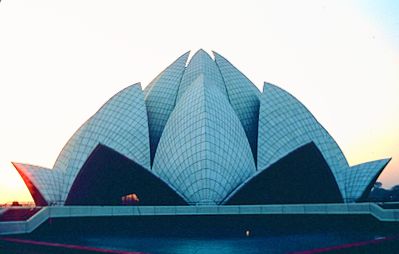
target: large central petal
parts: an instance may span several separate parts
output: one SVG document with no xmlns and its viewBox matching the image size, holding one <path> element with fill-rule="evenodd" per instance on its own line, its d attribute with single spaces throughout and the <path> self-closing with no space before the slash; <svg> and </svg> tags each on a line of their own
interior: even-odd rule
<svg viewBox="0 0 399 254">
<path fill-rule="evenodd" d="M 155 156 L 153 170 L 184 196 L 187 202 L 198 205 L 205 204 L 218 204 L 236 187 L 256 171 L 255 166 L 249 143 L 240 121 L 229 103 L 226 97 L 212 79 L 205 79 L 201 74 L 193 83 L 180 100 L 167 123 Z"/>
</svg>

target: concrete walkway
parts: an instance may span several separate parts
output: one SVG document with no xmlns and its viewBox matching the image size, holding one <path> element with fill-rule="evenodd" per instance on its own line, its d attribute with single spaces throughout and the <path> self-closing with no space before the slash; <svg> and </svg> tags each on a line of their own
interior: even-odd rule
<svg viewBox="0 0 399 254">
<path fill-rule="evenodd" d="M 352 204 L 304 204 L 298 205 L 252 205 L 230 206 L 58 206 L 44 207 L 30 218 L 26 221 L 14 221 L 0 222 L 0 235 L 4 235 L 30 233 L 50 218 L 87 217 L 127 216 L 155 216 L 212 215 L 263 215 L 274 214 L 301 215 L 305 214 L 310 215 L 327 215 L 331 214 L 338 215 L 369 215 L 373 216 L 380 221 L 389 222 L 399 222 L 399 209 L 384 209 L 374 203 L 354 203 Z"/>
</svg>

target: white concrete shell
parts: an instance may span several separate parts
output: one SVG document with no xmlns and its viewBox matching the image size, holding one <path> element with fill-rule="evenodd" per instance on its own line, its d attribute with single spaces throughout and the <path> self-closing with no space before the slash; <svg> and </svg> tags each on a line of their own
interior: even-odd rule
<svg viewBox="0 0 399 254">
<path fill-rule="evenodd" d="M 227 98 L 220 90 L 216 79 L 213 83 L 209 80 L 205 81 L 201 74 L 181 98 L 167 123 L 156 153 L 153 167 L 153 171 L 181 193 L 189 204 L 201 205 L 218 204 L 236 187 L 255 172 L 255 167 L 250 147 L 241 124 L 230 105 Z"/>
<path fill-rule="evenodd" d="M 230 103 L 241 122 L 251 147 L 255 159 L 256 161 L 257 150 L 258 128 L 258 119 L 260 103 L 260 99 L 259 98 L 261 94 L 255 85 L 243 74 L 227 60 L 223 57 L 215 52 L 214 51 L 215 61 L 222 75 L 227 91 Z"/>
<path fill-rule="evenodd" d="M 168 119 L 175 106 L 177 94 L 179 89 L 180 82 L 182 78 L 187 60 L 190 52 L 187 52 L 180 57 L 155 78 L 144 90 L 145 98 L 145 102 L 147 107 L 149 131 L 150 137 L 151 159 L 153 160 L 158 143 Z"/>
<path fill-rule="evenodd" d="M 79 178 L 89 187 L 94 175 L 98 175 L 100 170 L 107 169 L 99 161 L 107 156 L 98 157 L 89 163 L 88 159 L 96 147 L 100 144 L 130 160 L 161 179 L 189 203 L 197 205 L 220 204 L 240 185 L 244 184 L 258 169 L 258 174 L 300 147 L 312 142 L 316 145 L 319 156 L 336 190 L 336 182 L 343 199 L 347 202 L 357 201 L 368 191 L 370 186 L 390 160 L 381 160 L 350 167 L 338 145 L 330 135 L 302 103 L 289 93 L 273 85 L 266 83 L 261 94 L 249 79 L 223 57 L 214 52 L 215 62 L 204 50 L 198 50 L 194 55 L 186 67 L 189 52 L 182 55 L 153 80 L 143 93 L 140 84 L 132 85 L 116 94 L 76 131 L 61 151 L 52 170 L 19 163 L 13 163 L 34 197 L 41 204 L 64 204 L 69 192 L 79 195 Z M 95 170 L 88 173 L 86 178 L 80 176 L 86 171 L 81 168 L 91 163 Z M 117 202 L 122 194 L 118 192 L 111 197 Z M 299 158 L 306 158 L 300 154 L 291 165 L 297 165 Z M 288 178 L 279 171 L 277 175 L 282 176 L 283 182 Z M 77 187 L 71 191 L 74 181 Z M 303 175 L 304 169 L 297 169 Z M 99 196 L 96 189 L 93 196 Z M 104 175 L 108 176 L 108 171 L 104 170 Z M 310 152 L 304 154 L 310 156 Z"/>
<path fill-rule="evenodd" d="M 227 92 L 220 72 L 216 64 L 208 54 L 203 50 L 201 49 L 195 53 L 191 59 L 185 71 L 181 81 L 177 98 L 177 103 L 186 91 L 200 75 L 203 75 L 204 80 L 208 80 L 215 83 L 221 93 L 227 97 Z"/>
<path fill-rule="evenodd" d="M 367 195 L 368 193 L 380 174 L 389 162 L 392 159 L 383 159 L 360 164 L 350 167 L 347 173 L 346 186 L 346 202 L 355 202 L 362 198 L 365 194 Z"/>
<path fill-rule="evenodd" d="M 61 192 L 60 190 L 62 185 L 63 175 L 61 172 L 54 170 L 42 167 L 31 165 L 19 163 L 12 163 L 17 170 L 25 182 L 36 204 L 49 205 L 62 203 L 61 200 Z"/>
<path fill-rule="evenodd" d="M 278 87 L 271 84 L 265 83 L 261 99 L 259 118 L 258 143 L 258 170 L 263 170 L 292 151 L 303 145 L 313 141 L 321 152 L 328 164 L 336 180 L 344 199 L 345 199 L 345 173 L 349 170 L 349 166 L 345 157 L 338 145 L 330 135 L 302 103 L 289 93 Z"/>
<path fill-rule="evenodd" d="M 148 124 L 146 108 L 144 101 L 144 96 L 139 83 L 126 88 L 118 93 L 102 106 L 99 111 L 86 121 L 70 139 L 64 147 L 57 159 L 54 166 L 54 170 L 61 171 L 64 175 L 61 199 L 65 201 L 72 184 L 79 171 L 96 146 L 100 143 L 105 145 L 133 160 L 144 167 L 150 168 L 150 154 Z"/>
</svg>

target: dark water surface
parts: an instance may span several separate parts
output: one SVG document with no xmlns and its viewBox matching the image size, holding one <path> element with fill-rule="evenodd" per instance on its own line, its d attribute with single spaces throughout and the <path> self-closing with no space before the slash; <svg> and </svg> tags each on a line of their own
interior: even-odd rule
<svg viewBox="0 0 399 254">
<path fill-rule="evenodd" d="M 105 218 L 67 219 L 52 221 L 41 227 L 32 234 L 20 237 L 34 240 L 70 244 L 117 250 L 137 251 L 156 254 L 219 253 L 241 253 L 284 253 L 372 240 L 383 237 L 396 236 L 399 232 L 398 225 L 381 223 L 372 218 L 363 216 L 350 217 L 328 216 L 283 216 L 249 216 L 243 217 L 231 216 L 227 217 L 207 216 L 200 217 L 188 216 L 179 218 L 165 217 L 146 217 L 109 219 Z M 245 236 L 248 229 L 250 236 Z"/>
<path fill-rule="evenodd" d="M 136 251 L 155 253 L 174 253 L 178 254 L 195 253 L 233 253 L 241 254 L 246 253 L 284 253 L 292 251 L 305 250 L 320 247 L 324 247 L 338 245 L 345 243 L 361 241 L 372 239 L 380 236 L 372 235 L 366 236 L 362 234 L 357 235 L 352 233 L 349 235 L 342 234 L 342 232 L 313 234 L 268 236 L 246 237 L 210 238 L 199 237 L 197 238 L 173 237 L 164 237 L 160 238 L 142 237 L 100 236 L 87 237 L 78 241 L 81 245 L 110 249 Z"/>
</svg>

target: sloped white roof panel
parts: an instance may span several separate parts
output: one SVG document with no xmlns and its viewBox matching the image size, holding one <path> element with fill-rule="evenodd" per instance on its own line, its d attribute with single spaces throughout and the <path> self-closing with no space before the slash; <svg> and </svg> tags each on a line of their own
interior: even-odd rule
<svg viewBox="0 0 399 254">
<path fill-rule="evenodd" d="M 143 93 L 139 84 L 135 84 L 126 88 L 115 95 L 105 104 L 90 119 L 86 121 L 70 139 L 66 144 L 55 162 L 54 169 L 63 172 L 65 176 L 62 189 L 62 200 L 65 200 L 73 182 L 88 157 L 99 143 L 103 144 L 115 150 L 145 167 L 150 168 L 150 158 L 149 137 L 147 115 Z"/>
<path fill-rule="evenodd" d="M 178 103 L 169 120 L 160 141 L 154 160 L 153 171 L 166 181 L 184 196 L 188 203 L 199 205 L 208 204 L 218 204 L 237 186 L 255 172 L 255 167 L 250 147 L 241 124 L 227 100 L 226 96 L 221 93 L 217 85 L 204 80 L 201 74 L 187 91 Z"/>
<path fill-rule="evenodd" d="M 151 157 L 153 160 L 158 143 L 168 119 L 175 106 L 175 104 L 180 82 L 185 69 L 185 65 L 187 61 L 190 52 L 187 52 L 176 60 L 153 80 L 144 90 L 145 97 L 145 101 L 147 108 L 150 139 Z"/>
<path fill-rule="evenodd" d="M 49 205 L 54 204 L 58 204 L 62 203 L 61 200 L 61 191 L 60 191 L 62 183 L 63 177 L 62 173 L 58 171 L 42 167 L 27 164 L 17 163 L 13 163 L 14 166 L 20 173 L 22 177 L 27 177 L 32 183 L 35 187 L 40 193 Z M 28 187 L 30 192 L 31 190 L 32 196 L 36 194 L 32 193 L 32 189 Z"/>
<path fill-rule="evenodd" d="M 263 92 L 261 98 L 258 133 L 258 170 L 263 170 L 292 151 L 308 143 L 313 141 L 319 149 L 330 167 L 344 198 L 345 198 L 345 173 L 349 168 L 346 158 L 335 141 L 303 104 L 290 94 L 282 89 L 271 84 L 265 83 Z"/>
<path fill-rule="evenodd" d="M 348 202 L 354 202 L 361 198 L 364 193 L 370 185 L 374 183 L 379 175 L 386 166 L 389 163 L 390 159 L 381 159 L 383 160 L 378 160 L 364 163 L 350 167 L 347 174 L 346 185 L 346 193 L 347 191 L 346 200 Z"/>
<path fill-rule="evenodd" d="M 204 50 L 200 49 L 201 50 L 197 51 L 191 59 L 185 71 L 181 81 L 177 98 L 177 103 L 185 92 L 200 75 L 203 75 L 204 80 L 206 80 L 206 83 L 214 83 L 219 89 L 221 93 L 227 97 L 226 88 L 224 84 L 223 79 L 217 66 L 215 62 L 211 58 Z"/>
<path fill-rule="evenodd" d="M 260 101 L 260 92 L 252 82 L 243 74 L 227 60 L 220 55 L 214 52 L 216 64 L 218 65 L 224 81 L 227 91 L 230 103 L 236 113 L 242 124 L 251 147 L 255 159 L 256 159 L 257 151 L 258 125 L 258 120 Z"/>
</svg>

